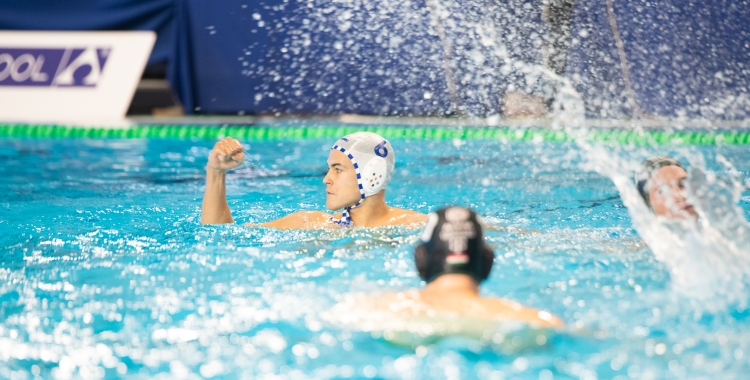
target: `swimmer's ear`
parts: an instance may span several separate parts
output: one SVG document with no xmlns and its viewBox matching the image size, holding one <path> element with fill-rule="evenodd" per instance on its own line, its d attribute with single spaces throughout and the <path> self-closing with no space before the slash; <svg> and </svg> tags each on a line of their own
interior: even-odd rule
<svg viewBox="0 0 750 380">
<path fill-rule="evenodd" d="M 480 281 L 486 280 L 489 276 L 491 272 L 494 261 L 494 256 L 495 258 L 494 252 L 491 246 L 484 244 L 484 252 L 483 261 L 480 274 Z"/>
<path fill-rule="evenodd" d="M 420 276 L 423 280 L 427 281 L 428 275 L 428 266 L 426 248 L 421 243 L 415 247 L 414 256 L 415 262 L 418 272 Z"/>
</svg>

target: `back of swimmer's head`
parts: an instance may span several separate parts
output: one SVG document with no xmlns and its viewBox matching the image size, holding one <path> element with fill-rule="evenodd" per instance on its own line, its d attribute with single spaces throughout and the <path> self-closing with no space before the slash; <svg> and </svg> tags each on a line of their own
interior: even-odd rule
<svg viewBox="0 0 750 380">
<path fill-rule="evenodd" d="M 415 261 L 420 277 L 428 283 L 443 274 L 463 274 L 471 276 L 478 283 L 484 281 L 490 273 L 494 259 L 494 251 L 484 242 L 482 226 L 476 214 L 467 208 L 458 206 L 449 206 L 441 209 L 428 215 L 428 220 L 420 235 L 420 242 L 415 249 Z"/>
<path fill-rule="evenodd" d="M 363 199 L 379 192 L 385 189 L 391 178 L 395 165 L 395 156 L 393 148 L 387 140 L 378 134 L 367 132 L 356 132 L 340 138 L 331 149 L 337 150 L 346 155 L 352 163 L 357 173 L 357 180 Z"/>
</svg>

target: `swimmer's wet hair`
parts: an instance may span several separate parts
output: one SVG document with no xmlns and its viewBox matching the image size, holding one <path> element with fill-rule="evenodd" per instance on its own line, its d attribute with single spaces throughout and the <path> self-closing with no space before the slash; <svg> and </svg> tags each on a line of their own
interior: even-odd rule
<svg viewBox="0 0 750 380">
<path fill-rule="evenodd" d="M 648 183 L 655 172 L 664 167 L 669 166 L 676 166 L 684 169 L 684 168 L 679 161 L 669 156 L 654 156 L 642 161 L 640 170 L 636 173 L 635 180 L 638 191 L 648 207 L 652 208 L 647 188 Z"/>
<path fill-rule="evenodd" d="M 443 274 L 456 273 L 469 275 L 478 283 L 483 282 L 489 276 L 494 260 L 494 253 L 491 247 L 484 242 L 482 227 L 476 214 L 472 211 L 463 207 L 453 206 L 441 209 L 428 215 L 428 220 L 420 236 L 421 240 L 420 244 L 416 247 L 414 256 L 417 269 L 422 279 L 429 283 Z"/>
</svg>

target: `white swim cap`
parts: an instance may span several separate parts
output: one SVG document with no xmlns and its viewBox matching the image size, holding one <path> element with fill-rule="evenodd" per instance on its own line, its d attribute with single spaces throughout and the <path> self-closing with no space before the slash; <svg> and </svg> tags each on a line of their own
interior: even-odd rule
<svg viewBox="0 0 750 380">
<path fill-rule="evenodd" d="M 381 136 L 370 132 L 358 132 L 343 137 L 337 141 L 331 149 L 338 150 L 347 155 L 354 165 L 362 198 L 369 197 L 385 189 L 391 178 L 395 165 L 395 156 L 391 144 Z"/>
</svg>

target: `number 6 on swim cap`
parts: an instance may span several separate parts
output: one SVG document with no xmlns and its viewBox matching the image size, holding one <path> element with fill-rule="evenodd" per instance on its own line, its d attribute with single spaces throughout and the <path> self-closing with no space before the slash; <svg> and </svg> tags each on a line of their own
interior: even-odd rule
<svg viewBox="0 0 750 380">
<path fill-rule="evenodd" d="M 389 143 L 385 140 L 384 139 L 381 143 L 376 146 L 374 150 L 376 154 L 377 155 L 384 158 L 387 157 L 388 153 L 388 149 L 384 146 Z"/>
<path fill-rule="evenodd" d="M 358 132 L 343 137 L 336 142 L 332 149 L 338 150 L 348 155 L 354 166 L 357 173 L 359 187 L 363 198 L 376 194 L 382 190 L 385 189 L 391 178 L 395 165 L 395 156 L 393 153 L 393 149 L 389 142 L 381 136 L 374 133 L 366 132 Z"/>
</svg>

